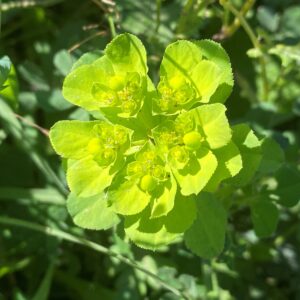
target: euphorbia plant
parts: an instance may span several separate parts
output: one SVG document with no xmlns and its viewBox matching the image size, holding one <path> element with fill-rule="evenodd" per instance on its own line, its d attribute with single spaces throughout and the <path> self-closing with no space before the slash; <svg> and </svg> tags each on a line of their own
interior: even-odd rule
<svg viewBox="0 0 300 300">
<path fill-rule="evenodd" d="M 69 212 L 78 226 L 90 229 L 107 229 L 122 221 L 127 236 L 138 246 L 153 250 L 183 238 L 190 249 L 197 254 L 207 257 L 220 253 L 224 245 L 226 221 L 226 210 L 215 194 L 221 184 L 229 186 L 249 181 L 258 167 L 260 158 L 260 142 L 247 125 L 239 125 L 231 128 L 226 116 L 226 108 L 223 104 L 231 93 L 233 80 L 230 62 L 225 50 L 218 44 L 210 40 L 194 41 L 177 41 L 166 48 L 160 68 L 160 79 L 156 88 L 148 76 L 145 48 L 137 37 L 126 33 L 118 36 L 108 44 L 101 57 L 93 59 L 87 54 L 80 58 L 64 81 L 63 94 L 68 101 L 89 111 L 93 117 L 101 120 L 83 121 L 60 121 L 51 128 L 50 137 L 53 146 L 57 153 L 67 160 L 67 181 L 71 192 L 68 201 Z M 251 163 L 251 171 L 242 169 Z"/>
</svg>

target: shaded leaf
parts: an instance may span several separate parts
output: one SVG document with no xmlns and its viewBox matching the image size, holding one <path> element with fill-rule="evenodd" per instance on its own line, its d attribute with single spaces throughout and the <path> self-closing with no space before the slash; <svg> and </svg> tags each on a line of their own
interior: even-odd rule
<svg viewBox="0 0 300 300">
<path fill-rule="evenodd" d="M 186 196 L 193 194 L 197 195 L 205 186 L 208 182 L 214 173 L 217 167 L 218 162 L 216 158 L 212 152 L 206 148 L 203 147 L 198 150 L 195 155 L 192 154 L 188 163 L 184 168 L 179 170 L 175 169 L 171 169 L 181 189 L 181 193 Z"/>
<path fill-rule="evenodd" d="M 277 142 L 276 142 L 271 138 L 264 138 L 262 142 L 261 148 L 262 152 L 262 157 L 261 162 L 259 167 L 259 171 L 263 173 L 269 173 L 277 171 L 280 167 L 284 161 L 284 153 L 283 151 Z"/>
<path fill-rule="evenodd" d="M 197 218 L 191 227 L 185 232 L 184 239 L 187 246 L 191 251 L 200 256 L 206 258 L 211 258 L 218 255 L 222 252 L 224 245 L 225 239 L 225 235 L 227 220 L 226 212 L 222 205 L 220 201 L 211 194 L 204 193 L 199 196 L 197 203 L 198 209 L 198 214 Z"/>
<path fill-rule="evenodd" d="M 116 188 L 118 189 L 109 192 L 109 200 L 112 204 L 113 208 L 115 212 L 123 215 L 133 215 L 138 213 L 142 211 L 148 204 L 151 198 L 150 194 L 145 192 L 140 189 L 137 182 L 133 180 L 129 181 L 126 181 Z"/>
<path fill-rule="evenodd" d="M 271 235 L 276 229 L 279 217 L 279 213 L 277 207 L 271 202 L 269 200 L 262 197 L 258 197 L 250 207 L 251 207 L 251 217 L 256 235 L 260 237 L 267 237 Z"/>
</svg>

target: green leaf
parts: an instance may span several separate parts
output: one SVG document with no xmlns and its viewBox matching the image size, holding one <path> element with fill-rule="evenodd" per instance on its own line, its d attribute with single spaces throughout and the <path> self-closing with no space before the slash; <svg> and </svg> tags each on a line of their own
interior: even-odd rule
<svg viewBox="0 0 300 300">
<path fill-rule="evenodd" d="M 90 197 L 102 193 L 111 183 L 115 174 L 115 170 L 111 167 L 104 167 L 99 166 L 97 162 L 89 157 L 78 160 L 68 160 L 67 179 L 70 190 L 79 197 Z"/>
<path fill-rule="evenodd" d="M 124 215 L 133 215 L 138 213 L 142 211 L 149 203 L 151 198 L 150 194 L 145 192 L 140 189 L 137 182 L 133 180 L 124 182 L 114 190 L 110 191 L 108 196 L 109 200 L 112 204 L 112 206 L 116 213 Z"/>
<path fill-rule="evenodd" d="M 94 138 L 95 134 L 92 129 L 97 124 L 101 123 L 98 121 L 84 122 L 86 121 L 59 121 L 52 126 L 49 133 L 50 140 L 55 151 L 60 155 L 66 158 L 76 159 L 80 159 L 85 157 L 89 155 L 87 147 L 92 138 Z"/>
<path fill-rule="evenodd" d="M 271 7 L 265 6 L 261 5 L 263 6 L 258 7 L 257 12 L 257 16 L 256 14 L 257 19 L 261 26 L 271 32 L 276 32 L 278 29 L 280 22 L 280 15 Z"/>
<path fill-rule="evenodd" d="M 137 37 L 133 35 L 128 33 L 124 33 L 119 35 L 110 42 L 107 46 L 105 50 L 106 55 L 112 63 L 114 68 L 114 72 L 138 72 L 144 74 L 146 74 L 148 70 L 146 62 L 146 51 L 141 41 Z"/>
<path fill-rule="evenodd" d="M 37 91 L 34 96 L 34 98 L 29 98 L 29 102 L 31 100 L 37 101 L 37 104 L 47 113 L 56 113 L 59 111 L 63 111 L 69 109 L 73 106 L 71 102 L 66 101 L 62 95 L 61 90 L 59 89 L 55 89 L 55 88 L 50 91 Z M 25 100 L 21 99 L 19 99 L 23 101 Z M 23 104 L 22 101 L 21 104 Z"/>
<path fill-rule="evenodd" d="M 65 79 L 63 85 L 63 96 L 70 102 L 74 104 L 84 108 L 89 111 L 96 110 L 100 110 L 100 104 L 95 99 L 92 93 L 92 88 L 95 83 L 100 81 L 106 78 L 106 74 L 101 68 L 97 67 L 92 64 L 88 64 L 86 65 L 82 65 L 78 67 L 69 74 Z"/>
<path fill-rule="evenodd" d="M 72 55 L 67 51 L 68 50 L 62 49 L 55 54 L 53 62 L 55 66 L 60 73 L 61 75 L 65 76 L 69 73 L 72 68 L 73 63 L 73 59 Z"/>
<path fill-rule="evenodd" d="M 261 143 L 249 126 L 245 124 L 240 124 L 232 127 L 233 133 L 232 139 L 235 144 L 239 149 L 242 159 L 243 167 L 241 171 L 234 177 L 228 180 L 229 183 L 239 186 L 243 186 L 250 182 L 252 178 L 257 170 L 261 161 Z"/>
<path fill-rule="evenodd" d="M 177 185 L 174 176 L 171 174 L 170 178 L 165 182 L 156 190 L 154 191 L 152 195 L 153 201 L 151 209 L 151 218 L 155 218 L 163 216 L 168 214 L 173 208 L 177 189 Z"/>
<path fill-rule="evenodd" d="M 24 63 L 18 66 L 18 71 L 26 82 L 27 82 L 31 85 L 34 90 L 39 90 L 48 91 L 51 89 L 50 86 L 45 77 L 45 75 L 41 67 L 32 62 L 26 61 Z"/>
<path fill-rule="evenodd" d="M 227 108 L 221 104 L 217 103 L 213 104 L 203 105 L 192 110 L 186 113 L 191 116 L 198 125 L 202 131 L 211 149 L 214 149 L 222 147 L 229 143 L 231 136 L 231 130 L 225 113 Z"/>
<path fill-rule="evenodd" d="M 30 189 L 30 188 L 5 187 L 0 187 L 0 200 L 4 199 L 5 200 L 19 199 L 24 200 L 22 199 L 30 200 L 30 202 L 42 203 L 49 204 L 64 205 L 65 203 L 64 197 L 55 189 L 51 188 L 45 188 L 41 189 L 35 188 Z"/>
<path fill-rule="evenodd" d="M 271 235 L 276 229 L 279 217 L 279 213 L 277 207 L 271 202 L 263 197 L 259 197 L 250 205 L 251 211 L 251 217 L 254 227 L 255 232 L 258 237 L 267 237 Z"/>
<path fill-rule="evenodd" d="M 269 53 L 277 56 L 281 59 L 283 67 L 288 67 L 290 64 L 295 63 L 298 67 L 300 63 L 300 44 L 294 45 L 295 46 L 290 46 L 282 44 L 277 44 L 276 46 L 271 48 L 269 51 Z"/>
<path fill-rule="evenodd" d="M 277 186 L 275 190 L 269 193 L 274 196 L 277 200 L 279 204 L 289 207 L 291 207 L 295 205 L 299 202 L 300 198 L 300 174 L 299 170 L 295 167 L 285 165 L 279 169 L 275 176 L 277 182 Z"/>
<path fill-rule="evenodd" d="M 143 211 L 143 213 L 137 216 L 130 216 L 125 218 L 125 222 L 124 226 L 126 235 L 138 246 L 145 249 L 154 250 L 154 251 L 172 242 L 178 237 L 178 233 L 169 233 L 163 225 L 163 217 L 159 218 L 150 219 L 150 210 L 148 209 Z"/>
<path fill-rule="evenodd" d="M 18 106 L 18 100 L 19 86 L 17 77 L 15 69 L 13 65 L 12 64 L 6 80 L 3 84 L 4 89 L 1 89 L 2 86 L 0 85 L 0 97 L 8 102 L 12 108 L 16 109 Z"/>
<path fill-rule="evenodd" d="M 3 84 L 5 86 L 4 84 L 7 79 L 10 72 L 11 68 L 12 65 L 10 60 L 8 56 L 2 56 L 0 60 L 0 90 L 4 89 L 3 88 Z"/>
<path fill-rule="evenodd" d="M 218 66 L 219 76 L 218 88 L 212 96 L 209 103 L 214 103 L 219 102 L 224 103 L 231 93 L 234 84 L 232 71 L 229 57 L 226 52 L 220 44 L 215 42 L 211 40 L 201 40 L 193 42 L 199 47 L 202 54 L 205 58 L 214 63 Z"/>
<path fill-rule="evenodd" d="M 195 46 L 192 42 L 186 41 L 178 41 L 171 44 L 166 48 L 160 68 L 160 76 L 172 77 L 178 75 L 182 75 L 191 81 L 190 73 L 197 64 L 201 62 L 202 56 L 200 51 L 197 46 Z"/>
<path fill-rule="evenodd" d="M 187 197 L 183 196 L 179 193 L 177 193 L 174 204 L 174 208 L 170 211 L 168 215 L 164 217 L 164 225 L 166 229 L 169 233 L 182 233 L 186 231 L 193 223 L 196 218 L 197 214 L 196 197 L 193 195 Z"/>
<path fill-rule="evenodd" d="M 210 102 L 210 99 L 212 95 L 216 92 L 216 90 L 220 83 L 220 71 L 217 65 L 212 62 L 207 60 L 203 60 L 194 67 L 190 75 L 192 80 L 195 84 L 196 89 L 198 93 L 201 97 L 200 103 L 206 103 Z"/>
<path fill-rule="evenodd" d="M 226 212 L 222 205 L 220 201 L 211 194 L 202 193 L 197 201 L 198 209 L 198 217 L 190 228 L 185 232 L 184 239 L 187 246 L 191 251 L 200 256 L 204 258 L 210 258 L 214 257 L 218 255 L 222 252 L 224 245 L 227 220 Z"/>
<path fill-rule="evenodd" d="M 167 216 L 151 219 L 150 220 L 151 212 L 151 208 L 150 206 L 137 215 L 126 217 L 124 226 L 126 235 L 138 246 L 145 249 L 156 250 L 176 240 L 185 230 L 191 226 L 196 216 L 196 206 L 194 197 L 182 197 L 179 193 L 175 200 L 174 207 Z"/>
<path fill-rule="evenodd" d="M 108 204 L 107 197 L 105 193 L 98 194 L 94 196 L 86 198 L 81 198 L 71 193 L 68 198 L 67 203 L 68 210 L 73 219 L 74 223 L 78 226 L 87 229 L 101 230 L 105 230 L 110 228 L 115 225 L 119 222 L 119 218 L 113 210 Z"/>
<path fill-rule="evenodd" d="M 238 174 L 243 167 L 242 158 L 239 151 L 238 147 L 234 143 L 230 141 L 229 144 L 221 148 L 214 150 L 213 154 L 217 157 L 218 164 L 217 168 L 212 177 L 205 188 L 205 191 L 215 192 L 219 185 L 222 180 L 232 177 Z"/>
<path fill-rule="evenodd" d="M 181 189 L 181 193 L 185 196 L 193 194 L 197 195 L 205 186 L 208 182 L 214 173 L 217 167 L 218 162 L 216 158 L 212 152 L 206 148 L 202 147 L 196 153 L 190 155 L 190 159 L 188 163 L 184 168 L 179 170 L 175 169 L 171 169 Z"/>
<path fill-rule="evenodd" d="M 277 171 L 280 167 L 284 161 L 284 153 L 283 151 L 277 142 L 275 142 L 272 138 L 268 137 L 268 138 L 263 139 L 261 147 L 262 147 L 262 157 L 261 162 L 259 168 L 259 172 L 264 173 L 271 173 Z"/>
<path fill-rule="evenodd" d="M 84 65 L 91 64 L 98 59 L 103 55 L 103 51 L 97 50 L 89 52 L 88 52 L 82 55 L 73 65 L 71 71 L 73 71 L 80 66 Z"/>
</svg>

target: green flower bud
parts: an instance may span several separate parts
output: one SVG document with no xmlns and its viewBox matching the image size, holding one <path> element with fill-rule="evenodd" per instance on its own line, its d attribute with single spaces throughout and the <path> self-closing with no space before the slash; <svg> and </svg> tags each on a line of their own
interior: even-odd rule
<svg viewBox="0 0 300 300">
<path fill-rule="evenodd" d="M 156 154 L 155 152 L 150 150 L 151 151 L 147 151 L 143 153 L 142 154 L 141 159 L 146 162 L 152 164 L 153 164 L 156 158 Z"/>
<path fill-rule="evenodd" d="M 166 176 L 166 172 L 164 167 L 160 165 L 157 165 L 153 166 L 153 167 L 151 171 L 152 176 L 158 180 L 162 181 L 163 180 L 164 180 Z"/>
<path fill-rule="evenodd" d="M 193 130 L 194 128 L 194 124 L 193 120 L 189 115 L 185 114 L 184 115 L 182 114 L 177 117 L 175 121 L 175 129 L 178 133 L 183 134 L 187 132 L 189 132 Z"/>
<path fill-rule="evenodd" d="M 115 160 L 117 155 L 116 151 L 112 148 L 106 148 L 98 154 L 96 155 L 94 159 L 100 164 L 98 165 L 104 166 L 108 166 L 114 162 Z"/>
<path fill-rule="evenodd" d="M 147 174 L 142 177 L 140 181 L 140 187 L 143 191 L 147 192 L 151 192 L 152 191 L 157 187 L 157 183 L 156 181 L 151 175 Z"/>
<path fill-rule="evenodd" d="M 143 95 L 145 86 L 145 81 L 143 77 L 141 77 L 139 73 L 133 72 L 129 72 L 124 75 L 116 75 L 108 77 L 105 84 L 95 83 L 93 84 L 91 92 L 96 101 L 99 102 L 99 107 L 110 107 L 121 108 L 122 112 L 130 115 L 134 115 L 138 110 L 141 105 L 143 99 Z"/>
<path fill-rule="evenodd" d="M 93 130 L 95 133 L 104 144 L 105 142 L 108 138 L 112 136 L 112 134 L 113 126 L 109 124 L 103 123 L 96 125 L 93 128 Z"/>
<path fill-rule="evenodd" d="M 143 175 L 144 171 L 144 169 L 142 163 L 137 161 L 136 161 L 129 163 L 127 166 L 127 175 L 130 176 L 137 176 L 139 177 Z"/>
<path fill-rule="evenodd" d="M 92 87 L 92 91 L 91 92 L 96 101 L 98 101 L 100 107 L 111 107 L 118 106 L 119 102 L 119 100 L 115 91 L 103 85 L 98 83 L 94 83 Z"/>
<path fill-rule="evenodd" d="M 184 144 L 189 148 L 192 150 L 198 150 L 201 145 L 202 137 L 200 133 L 196 131 L 192 131 L 184 135 L 183 140 Z"/>
<path fill-rule="evenodd" d="M 189 156 L 189 152 L 182 146 L 174 146 L 170 151 L 168 155 L 168 159 L 171 163 L 174 168 L 178 169 L 182 169 L 188 162 L 190 157 Z"/>
<path fill-rule="evenodd" d="M 116 144 L 121 145 L 125 144 L 126 143 L 128 139 L 128 135 L 126 131 L 122 128 L 119 126 L 115 126 L 114 131 L 114 139 Z"/>
<path fill-rule="evenodd" d="M 137 104 L 136 101 L 129 97 L 126 98 L 128 99 L 122 99 L 122 102 L 121 107 L 123 112 L 131 114 L 135 114 L 133 113 L 135 112 L 137 108 Z"/>
<path fill-rule="evenodd" d="M 159 136 L 159 140 L 158 142 L 163 145 L 167 145 L 168 147 L 177 143 L 177 139 L 178 140 L 175 132 L 174 131 L 170 131 L 164 130 L 166 131 L 162 131 Z"/>
<path fill-rule="evenodd" d="M 195 97 L 195 93 L 194 89 L 188 81 L 182 76 L 175 76 L 170 79 L 162 78 L 158 86 L 159 97 L 158 101 L 158 105 L 163 112 L 173 113 L 177 112 L 183 108 L 183 106 Z"/>
<path fill-rule="evenodd" d="M 179 163 L 187 163 L 187 162 L 189 159 L 189 155 L 187 151 L 182 147 L 181 146 L 177 146 L 172 149 L 171 153 L 174 157 Z"/>
</svg>

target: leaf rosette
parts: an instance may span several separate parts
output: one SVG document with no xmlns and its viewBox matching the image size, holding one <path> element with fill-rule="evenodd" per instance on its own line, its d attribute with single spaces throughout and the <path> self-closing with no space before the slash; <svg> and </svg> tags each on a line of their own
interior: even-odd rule
<svg viewBox="0 0 300 300">
<path fill-rule="evenodd" d="M 259 165 L 260 153 L 260 143 L 250 128 L 245 125 L 230 127 L 226 114 L 226 108 L 223 104 L 231 92 L 233 84 L 232 73 L 229 59 L 224 49 L 217 43 L 207 40 L 191 42 L 187 41 L 178 41 L 168 46 L 163 57 L 160 69 L 160 80 L 156 88 L 147 75 L 146 51 L 141 41 L 134 36 L 126 33 L 118 36 L 108 44 L 101 57 L 85 55 L 76 62 L 64 81 L 63 92 L 65 98 L 72 103 L 82 107 L 91 112 L 93 117 L 98 117 L 102 120 L 88 121 L 60 121 L 51 128 L 50 137 L 53 147 L 57 153 L 67 160 L 67 180 L 71 193 L 67 203 L 69 211 L 75 223 L 83 228 L 98 229 L 108 229 L 123 220 L 126 235 L 138 246 L 154 250 L 185 237 L 188 248 L 198 254 L 207 256 L 207 252 L 200 244 L 191 242 L 191 235 L 215 229 L 203 225 L 203 219 L 207 215 L 221 220 L 217 227 L 220 240 L 211 246 L 213 255 L 221 251 L 224 239 L 226 220 L 226 212 L 219 200 L 207 195 L 216 192 L 221 183 L 238 185 L 248 181 L 254 174 Z M 251 172 L 244 171 L 244 166 L 248 166 L 248 160 L 257 162 Z"/>
</svg>

